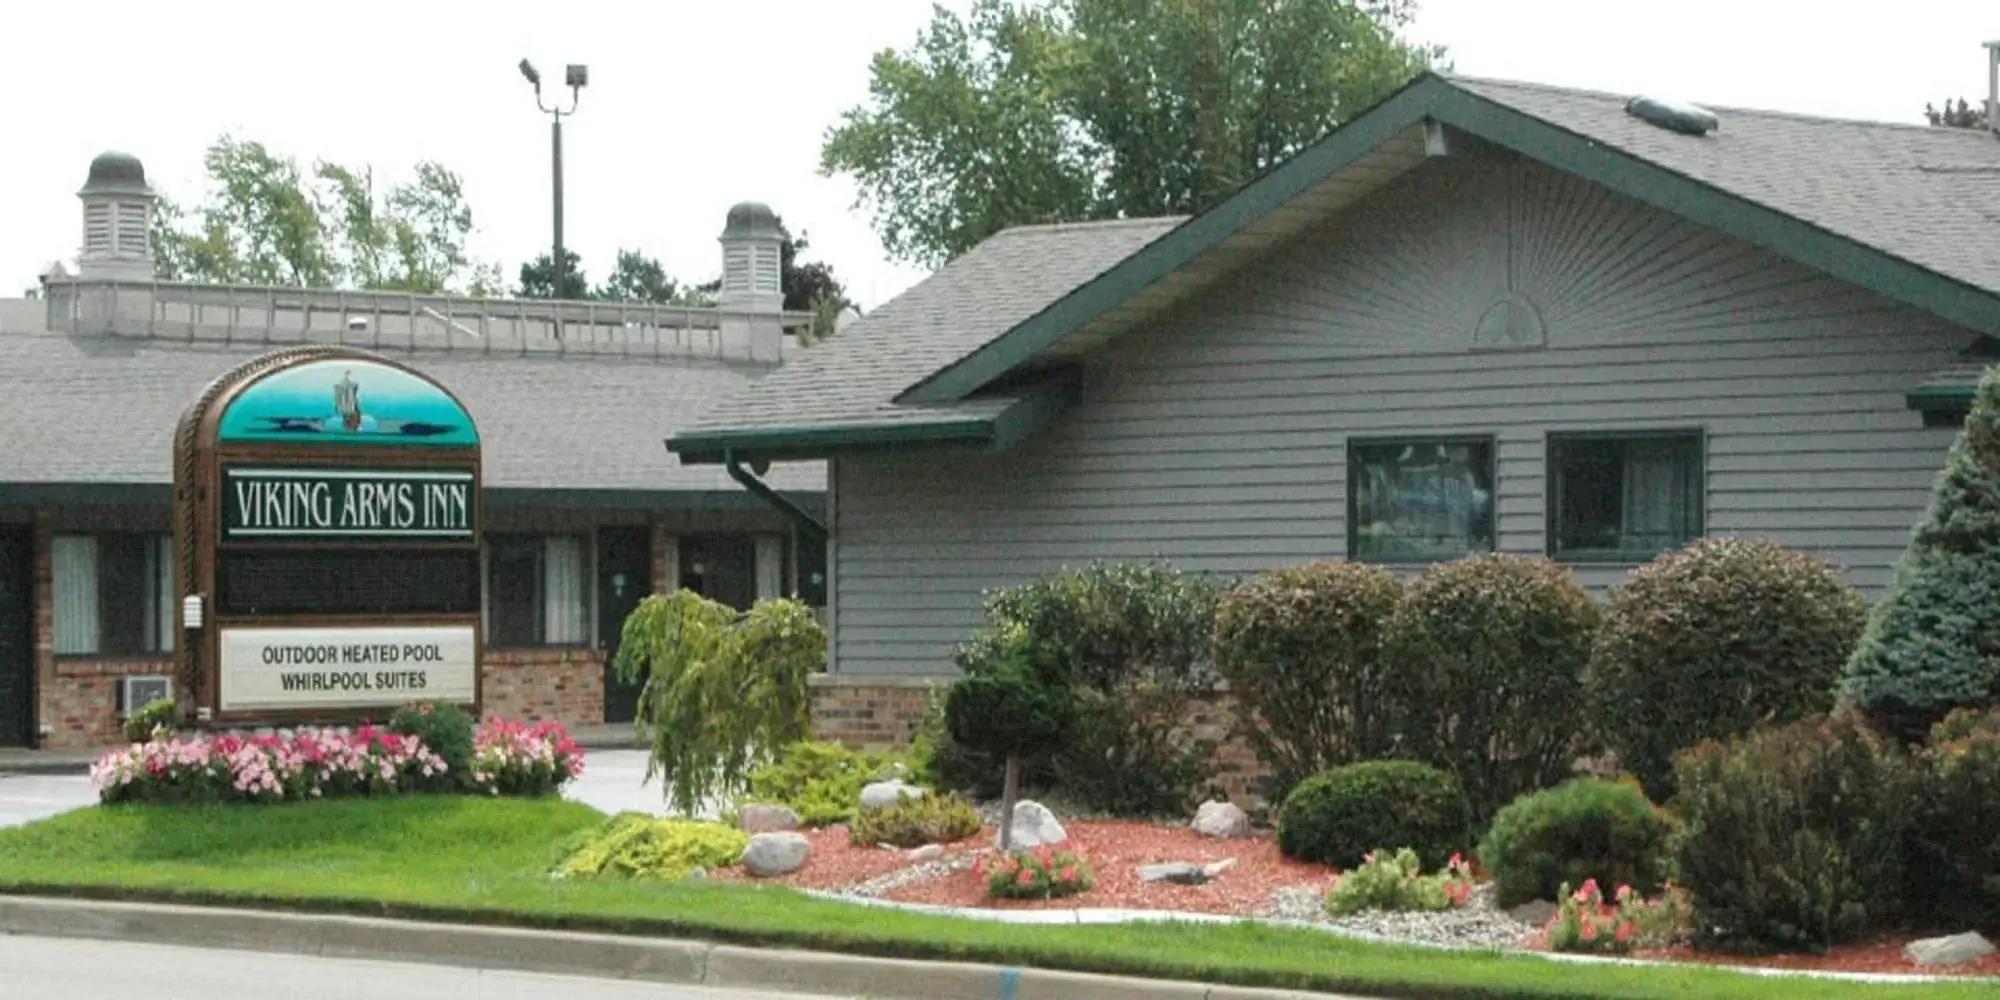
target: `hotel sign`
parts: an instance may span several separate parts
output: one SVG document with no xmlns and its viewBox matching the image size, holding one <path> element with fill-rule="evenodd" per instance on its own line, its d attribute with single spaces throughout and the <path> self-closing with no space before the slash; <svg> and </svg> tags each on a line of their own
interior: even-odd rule
<svg viewBox="0 0 2000 1000">
<path fill-rule="evenodd" d="M 222 629 L 220 640 L 220 704 L 221 710 L 358 708 L 392 705 L 415 700 L 468 704 L 475 700 L 477 660 L 475 628 L 468 625 L 359 627 L 235 627 Z"/>
<path fill-rule="evenodd" d="M 349 469 L 231 468 L 225 469 L 222 496 L 223 537 L 228 541 L 358 538 L 465 541 L 474 538 L 476 490 L 471 472 L 446 470 L 404 471 Z"/>
</svg>

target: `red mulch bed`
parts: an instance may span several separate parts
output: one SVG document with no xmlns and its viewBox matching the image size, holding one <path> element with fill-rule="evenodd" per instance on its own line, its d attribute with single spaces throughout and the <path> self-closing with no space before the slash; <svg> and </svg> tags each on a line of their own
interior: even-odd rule
<svg viewBox="0 0 2000 1000">
<path fill-rule="evenodd" d="M 1829 954 L 1788 954 L 1749 956 L 1697 951 L 1687 947 L 1640 950 L 1631 955 L 1636 958 L 1721 965 L 1751 966 L 1762 968 L 1857 973 L 1885 973 L 1939 975 L 2000 976 L 2000 954 L 1955 967 L 1927 967 L 1914 964 L 1902 955 L 1903 947 L 1912 937 L 1879 940 L 1873 943 L 1835 947 Z"/>
<path fill-rule="evenodd" d="M 984 878 L 968 870 L 894 889 L 884 897 L 895 901 L 961 907 L 1036 909 L 1088 907 L 1167 910 L 1251 917 L 1268 907 L 1276 889 L 1306 884 L 1322 891 L 1331 887 L 1332 869 L 1283 858 L 1270 835 L 1216 841 L 1187 828 L 1131 821 L 1075 821 L 1066 825 L 1073 844 L 1079 846 L 1095 870 L 1096 886 L 1079 896 L 1043 901 L 989 900 Z M 1636 951 L 1631 957 L 1680 962 L 1836 972 L 2000 976 L 2000 955 L 1952 968 L 1917 967 L 1901 955 L 1907 937 L 1833 949 L 1832 953 L 1747 956 L 1695 951 L 1687 947 Z M 807 865 L 792 875 L 766 881 L 802 889 L 835 890 L 911 866 L 907 852 L 851 845 L 845 825 L 804 832 L 812 847 Z M 1233 858 L 1237 863 L 1205 886 L 1141 882 L 1136 870 L 1142 865 L 1165 862 L 1209 863 Z M 990 826 L 978 837 L 945 846 L 947 858 L 988 849 L 996 832 Z M 752 881 L 738 866 L 710 872 L 711 880 Z"/>
</svg>

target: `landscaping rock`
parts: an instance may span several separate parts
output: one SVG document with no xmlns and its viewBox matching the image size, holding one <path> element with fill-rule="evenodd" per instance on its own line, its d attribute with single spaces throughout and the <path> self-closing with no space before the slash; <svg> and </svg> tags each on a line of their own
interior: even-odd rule
<svg viewBox="0 0 2000 1000">
<path fill-rule="evenodd" d="M 1028 849 L 1045 844 L 1054 844 L 1067 840 L 1067 833 L 1051 811 L 1033 800 L 1021 800 L 1016 803 L 1012 824 L 1011 849 Z M 994 844 L 1000 844 L 997 835 Z"/>
<path fill-rule="evenodd" d="M 1208 879 L 1212 880 L 1237 864 L 1237 859 L 1231 858 L 1211 863 L 1202 868 L 1203 873 Z"/>
<path fill-rule="evenodd" d="M 927 791 L 920 787 L 906 784 L 899 779 L 869 783 L 861 791 L 859 803 L 862 808 L 882 808 L 894 805 L 906 798 L 921 799 Z"/>
<path fill-rule="evenodd" d="M 1196 831 L 1208 837 L 1221 838 L 1248 837 L 1252 831 L 1248 814 L 1232 803 L 1220 801 L 1212 801 L 1201 804 L 1191 824 Z"/>
<path fill-rule="evenodd" d="M 926 863 L 935 861 L 943 857 L 944 849 L 942 845 L 936 844 L 929 844 L 917 848 L 909 852 L 909 858 L 913 861 L 919 863 Z"/>
<path fill-rule="evenodd" d="M 798 870 L 806 861 L 810 850 L 808 838 L 796 832 L 770 832 L 752 835 L 743 855 L 742 862 L 748 874 L 760 878 L 786 875 Z"/>
<path fill-rule="evenodd" d="M 1542 927 L 1557 914 L 1559 908 L 1556 903 L 1546 900 L 1535 900 L 1515 906 L 1507 911 L 1508 915 L 1517 921 L 1538 928 Z"/>
<path fill-rule="evenodd" d="M 801 819 L 794 810 L 784 805 L 760 804 L 750 804 L 742 807 L 739 820 L 740 829 L 750 833 L 785 832 L 798 830 Z"/>
<path fill-rule="evenodd" d="M 1905 945 L 1904 955 L 1919 966 L 1952 966 L 1965 964 L 1995 954 L 1995 946 L 1979 933 L 1969 931 L 1960 934 L 1916 940 Z"/>
<path fill-rule="evenodd" d="M 1173 862 L 1139 866 L 1138 873 L 1143 882 L 1156 882 L 1165 881 L 1183 885 L 1203 885 L 1210 879 L 1203 867 L 1194 864 L 1181 862 Z"/>
</svg>

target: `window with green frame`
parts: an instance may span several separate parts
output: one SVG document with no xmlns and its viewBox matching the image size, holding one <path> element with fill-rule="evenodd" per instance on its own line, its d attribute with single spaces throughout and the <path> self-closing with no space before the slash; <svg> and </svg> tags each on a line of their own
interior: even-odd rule
<svg viewBox="0 0 2000 1000">
<path fill-rule="evenodd" d="M 1391 440 L 1349 442 L 1349 501 L 1348 551 L 1350 559 L 1379 562 L 1434 562 L 1494 549 L 1494 442 L 1489 436 Z"/>
<path fill-rule="evenodd" d="M 1548 441 L 1549 554 L 1555 558 L 1578 560 L 1643 561 L 1691 542 L 1702 535 L 1705 490 L 1702 441 L 1699 432 L 1648 432 L 1640 434 L 1552 434 Z"/>
</svg>

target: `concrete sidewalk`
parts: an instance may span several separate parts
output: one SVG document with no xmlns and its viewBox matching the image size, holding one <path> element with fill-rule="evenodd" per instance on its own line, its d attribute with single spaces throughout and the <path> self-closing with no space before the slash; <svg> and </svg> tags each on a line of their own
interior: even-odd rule
<svg viewBox="0 0 2000 1000">
<path fill-rule="evenodd" d="M 111 940 L 544 973 L 681 985 L 861 996 L 885 1000 L 1340 1000 L 1340 995 L 1237 987 L 966 963 L 912 961 L 793 950 L 747 948 L 696 941 L 460 925 L 359 917 L 0 895 L 0 934 Z"/>
</svg>

